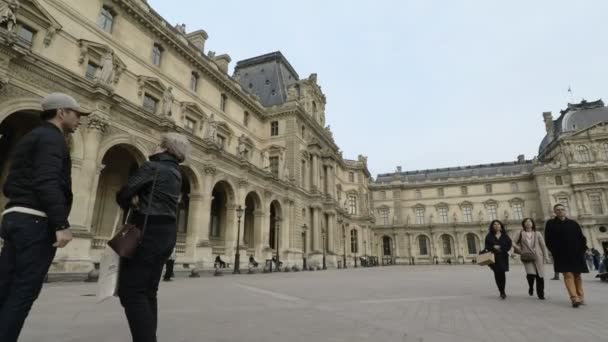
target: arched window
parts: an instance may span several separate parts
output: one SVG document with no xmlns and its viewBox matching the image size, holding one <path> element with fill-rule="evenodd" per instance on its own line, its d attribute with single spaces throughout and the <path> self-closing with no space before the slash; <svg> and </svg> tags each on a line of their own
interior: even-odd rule
<svg viewBox="0 0 608 342">
<path fill-rule="evenodd" d="M 358 234 L 357 230 L 353 229 L 351 231 L 351 253 L 358 253 Z"/>
<path fill-rule="evenodd" d="M 468 254 L 470 255 L 474 255 L 478 253 L 478 248 L 477 237 L 473 234 L 471 233 L 466 235 Z"/>
<path fill-rule="evenodd" d="M 449 235 L 443 235 L 442 238 L 443 254 L 446 255 L 451 255 L 452 253 L 452 246 L 451 239 Z"/>
<path fill-rule="evenodd" d="M 419 247 L 419 255 L 424 256 L 428 255 L 428 239 L 426 236 L 422 235 L 418 237 Z"/>
<path fill-rule="evenodd" d="M 579 145 L 577 149 L 579 162 L 583 162 L 584 163 L 589 162 L 591 161 L 591 157 L 589 151 L 589 150 L 586 146 L 582 145 Z"/>
</svg>

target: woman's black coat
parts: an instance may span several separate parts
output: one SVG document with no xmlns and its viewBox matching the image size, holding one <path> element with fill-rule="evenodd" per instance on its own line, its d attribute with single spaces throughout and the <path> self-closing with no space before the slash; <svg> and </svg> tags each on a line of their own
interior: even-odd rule
<svg viewBox="0 0 608 342">
<path fill-rule="evenodd" d="M 485 243 L 485 249 L 493 252 L 495 256 L 495 263 L 489 267 L 495 272 L 505 272 L 509 271 L 509 256 L 508 252 L 512 247 L 512 241 L 506 233 L 502 233 L 499 240 L 496 238 L 495 234 L 492 232 L 486 236 Z M 499 245 L 501 249 L 500 251 L 494 250 L 494 245 Z"/>
</svg>

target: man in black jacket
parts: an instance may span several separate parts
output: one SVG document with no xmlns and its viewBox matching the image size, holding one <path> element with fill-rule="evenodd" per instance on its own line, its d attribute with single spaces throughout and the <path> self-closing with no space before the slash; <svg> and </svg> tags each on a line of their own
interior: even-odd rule
<svg viewBox="0 0 608 342">
<path fill-rule="evenodd" d="M 579 224 L 575 221 L 567 218 L 565 207 L 561 204 L 554 205 L 555 218 L 547 221 L 545 229 L 545 238 L 547 247 L 551 251 L 553 258 L 555 271 L 563 273 L 565 285 L 569 294 L 573 308 L 585 304 L 582 283 L 581 273 L 588 273 L 588 269 L 585 261 L 586 239 Z"/>
<path fill-rule="evenodd" d="M 9 200 L 3 213 L 0 229 L 0 236 L 5 241 L 0 256 L 0 340 L 4 342 L 12 342 L 17 340 L 25 320 L 42 287 L 43 282 L 53 259 L 57 248 L 65 247 L 73 237 L 69 229 L 68 217 L 72 203 L 71 176 L 71 160 L 65 136 L 76 131 L 81 116 L 90 114 L 81 108 L 76 100 L 66 94 L 54 93 L 44 98 L 41 103 L 43 124 L 22 137 L 14 149 L 10 170 L 3 190 L 4 194 Z"/>
</svg>

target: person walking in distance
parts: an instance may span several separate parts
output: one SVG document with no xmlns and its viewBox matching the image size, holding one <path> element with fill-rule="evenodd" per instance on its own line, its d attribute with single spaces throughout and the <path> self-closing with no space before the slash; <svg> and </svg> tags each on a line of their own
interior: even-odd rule
<svg viewBox="0 0 608 342">
<path fill-rule="evenodd" d="M 81 116 L 91 114 L 82 108 L 76 100 L 67 94 L 53 93 L 44 98 L 41 103 L 42 110 L 41 114 L 42 124 L 22 137 L 15 147 L 11 166 L 3 190 L 8 202 L 2 216 L 0 235 L 5 242 L 0 255 L 0 341 L 5 342 L 13 342 L 17 341 L 24 323 L 33 304 L 39 295 L 45 278 L 56 252 L 56 248 L 64 248 L 72 239 L 68 217 L 72 205 L 71 170 L 71 159 L 65 137 L 75 131 L 79 125 Z"/>
<path fill-rule="evenodd" d="M 489 227 L 489 231 L 485 239 L 485 249 L 494 253 L 495 259 L 495 263 L 489 266 L 493 271 L 496 284 L 500 294 L 501 299 L 505 300 L 506 296 L 505 288 L 506 286 L 506 274 L 509 270 L 509 265 L 508 252 L 512 247 L 512 241 L 507 234 L 502 222 L 498 220 L 493 220 Z"/>
<path fill-rule="evenodd" d="M 554 207 L 555 218 L 547 221 L 545 231 L 546 239 L 546 243 L 553 256 L 555 268 L 557 272 L 563 273 L 564 281 L 571 300 L 572 306 L 576 308 L 585 304 L 581 273 L 589 273 L 585 260 L 586 239 L 582 232 L 581 228 L 577 222 L 566 217 L 566 208 L 561 204 L 556 204 Z"/>
<path fill-rule="evenodd" d="M 522 221 L 522 230 L 515 235 L 513 247 L 516 253 L 520 254 L 520 258 L 524 266 L 526 273 L 526 278 L 529 286 L 528 293 L 532 297 L 534 294 L 534 284 L 536 281 L 536 291 L 539 299 L 544 300 L 544 266 L 545 260 L 548 260 L 548 254 L 544 239 L 540 232 L 537 232 L 534 221 L 530 218 L 527 218 Z"/>
</svg>

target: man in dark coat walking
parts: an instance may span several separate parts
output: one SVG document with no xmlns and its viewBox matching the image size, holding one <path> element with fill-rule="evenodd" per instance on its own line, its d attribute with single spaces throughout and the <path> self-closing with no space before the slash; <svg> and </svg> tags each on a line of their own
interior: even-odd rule
<svg viewBox="0 0 608 342">
<path fill-rule="evenodd" d="M 572 306 L 576 308 L 580 305 L 584 304 L 584 296 L 581 273 L 589 273 L 585 260 L 586 240 L 581 228 L 577 222 L 566 217 L 566 208 L 561 204 L 554 205 L 555 218 L 547 221 L 545 230 L 546 240 L 546 244 L 553 256 L 556 272 L 563 273 L 565 285 L 572 301 Z"/>
</svg>

